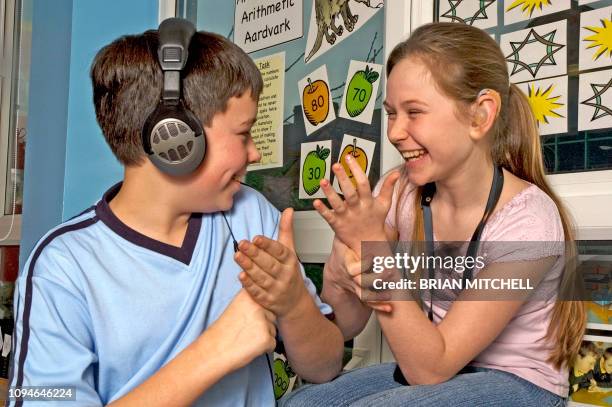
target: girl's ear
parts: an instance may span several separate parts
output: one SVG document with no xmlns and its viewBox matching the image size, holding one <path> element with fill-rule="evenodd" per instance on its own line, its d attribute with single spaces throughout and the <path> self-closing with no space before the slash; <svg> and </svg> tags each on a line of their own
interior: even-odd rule
<svg viewBox="0 0 612 407">
<path fill-rule="evenodd" d="M 482 139 L 490 130 L 493 126 L 498 116 L 501 109 L 501 97 L 497 91 L 489 89 L 482 89 L 479 93 L 473 105 L 473 116 L 471 126 L 470 136 L 475 140 Z"/>
</svg>

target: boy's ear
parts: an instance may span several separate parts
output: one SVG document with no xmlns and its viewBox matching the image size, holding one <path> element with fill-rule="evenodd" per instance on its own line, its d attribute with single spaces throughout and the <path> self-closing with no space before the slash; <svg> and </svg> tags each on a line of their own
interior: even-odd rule
<svg viewBox="0 0 612 407">
<path fill-rule="evenodd" d="M 497 91 L 489 89 L 483 89 L 478 95 L 476 100 L 473 105 L 473 114 L 470 129 L 470 136 L 475 140 L 481 139 L 490 131 L 499 115 L 501 108 L 501 97 Z"/>
</svg>

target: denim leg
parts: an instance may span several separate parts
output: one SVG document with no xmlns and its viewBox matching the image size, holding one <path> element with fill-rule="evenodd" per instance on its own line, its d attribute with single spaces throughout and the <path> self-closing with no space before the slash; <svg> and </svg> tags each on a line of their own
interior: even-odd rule
<svg viewBox="0 0 612 407">
<path fill-rule="evenodd" d="M 350 405 L 356 407 L 369 407 L 382 406 L 386 407 L 401 406 L 436 407 L 444 406 L 463 407 L 521 407 L 525 406 L 548 407 L 565 406 L 565 400 L 559 396 L 543 389 L 530 382 L 512 374 L 498 370 L 479 368 L 471 368 L 472 372 L 461 373 L 446 382 L 434 385 L 426 385 L 406 386 L 391 388 L 362 398 Z"/>
<path fill-rule="evenodd" d="M 317 406 L 332 407 L 342 407 L 351 405 L 356 401 L 360 400 L 368 396 L 381 393 L 402 386 L 394 381 L 393 374 L 396 364 L 394 363 L 388 363 L 352 370 L 344 373 L 329 383 L 314 385 L 306 385 L 289 394 L 288 397 L 279 403 L 279 407 L 312 407 Z"/>
</svg>

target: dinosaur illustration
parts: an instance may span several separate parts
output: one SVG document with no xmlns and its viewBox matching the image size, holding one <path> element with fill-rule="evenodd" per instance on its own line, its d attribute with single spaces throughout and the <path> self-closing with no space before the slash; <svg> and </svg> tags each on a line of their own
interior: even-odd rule
<svg viewBox="0 0 612 407">
<path fill-rule="evenodd" d="M 315 15 L 317 26 L 317 36 L 313 47 L 304 62 L 308 62 L 320 48 L 324 37 L 330 45 L 334 44 L 337 37 L 342 35 L 345 27 L 350 33 L 354 29 L 359 17 L 358 15 L 353 15 L 350 9 L 349 4 L 350 0 L 315 0 Z M 344 25 L 336 26 L 336 16 L 341 15 Z M 352 0 L 364 4 L 370 8 L 370 0 Z M 329 31 L 331 28 L 331 34 Z"/>
</svg>

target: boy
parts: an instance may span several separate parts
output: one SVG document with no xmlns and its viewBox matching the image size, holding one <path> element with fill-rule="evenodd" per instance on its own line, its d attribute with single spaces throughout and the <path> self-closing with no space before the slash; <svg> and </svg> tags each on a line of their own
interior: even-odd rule
<svg viewBox="0 0 612 407">
<path fill-rule="evenodd" d="M 15 344 L 11 386 L 72 386 L 78 405 L 149 406 L 210 405 L 274 405 L 272 374 L 267 353 L 274 349 L 277 326 L 293 369 L 307 380 L 317 382 L 332 379 L 341 368 L 342 336 L 334 324 L 324 317 L 332 311 L 317 298 L 311 282 L 304 277 L 292 247 L 291 210 L 280 215 L 258 192 L 239 184 L 248 164 L 260 159 L 250 134 L 263 82 L 256 66 L 242 50 L 222 37 L 204 32 L 195 33 L 189 43 L 189 57 L 182 73 L 182 101 L 203 125 L 206 149 L 202 164 L 188 175 L 170 175 L 160 170 L 146 155 L 141 134 L 146 119 L 157 106 L 165 84 L 157 55 L 159 38 L 157 30 L 138 35 L 122 37 L 102 49 L 93 62 L 91 74 L 97 120 L 113 153 L 124 166 L 124 181 L 112 187 L 94 207 L 49 232 L 34 249 L 19 278 L 15 298 Z M 235 254 L 233 235 L 241 241 Z"/>
</svg>

